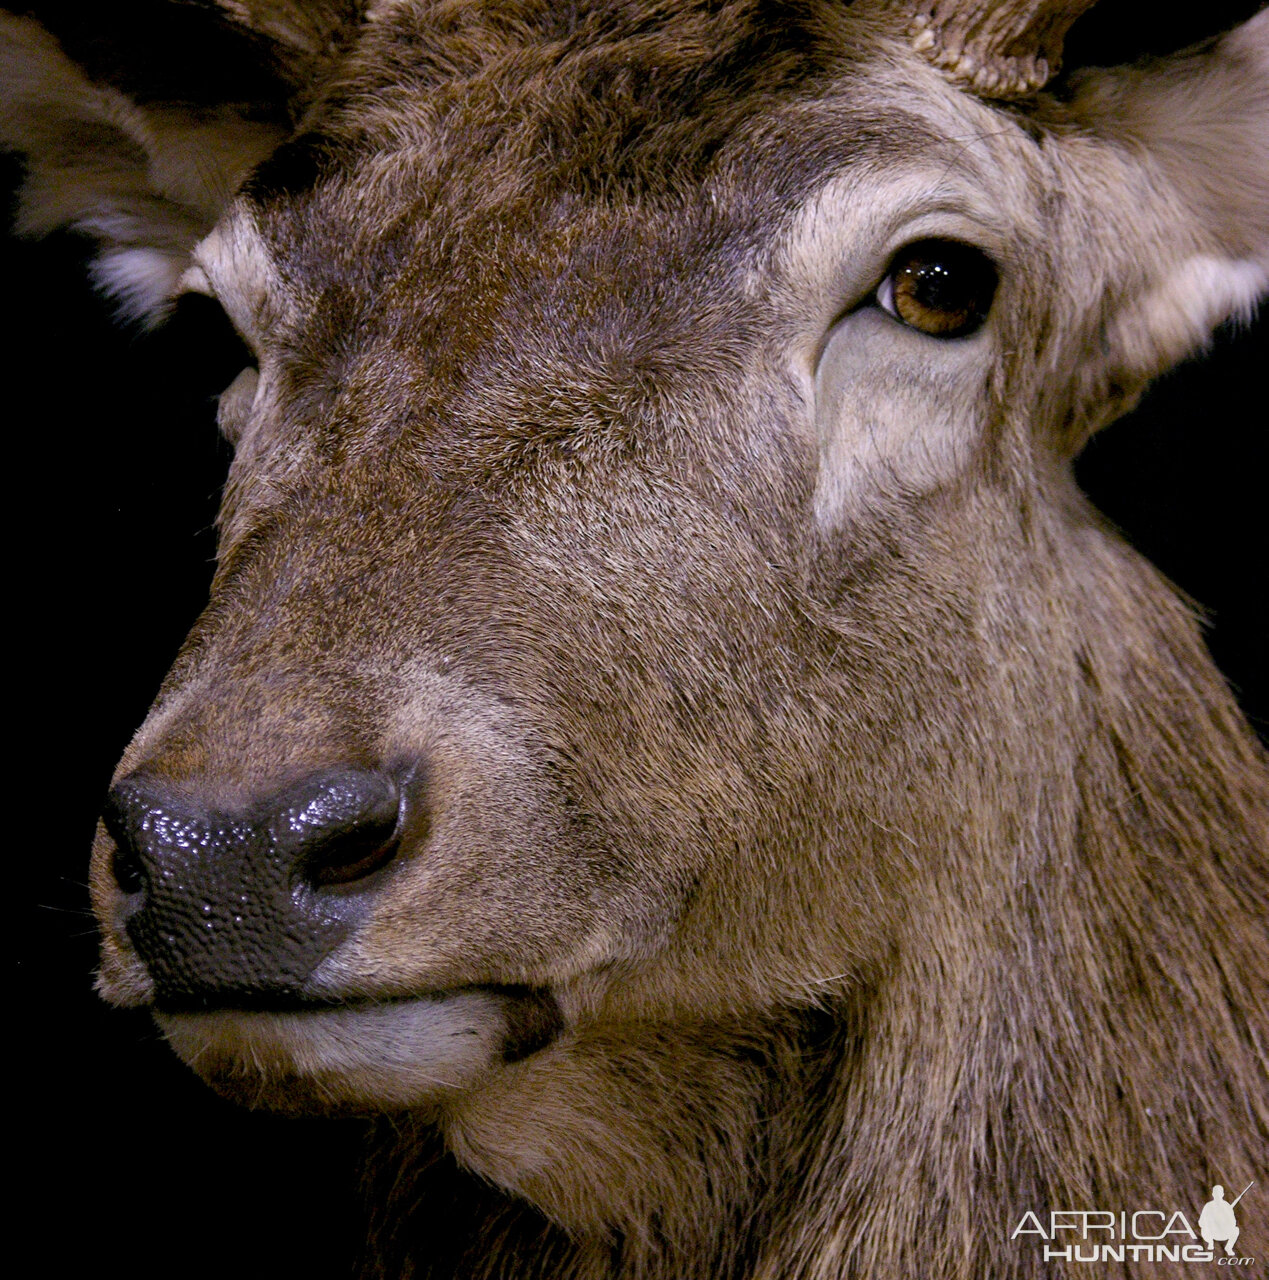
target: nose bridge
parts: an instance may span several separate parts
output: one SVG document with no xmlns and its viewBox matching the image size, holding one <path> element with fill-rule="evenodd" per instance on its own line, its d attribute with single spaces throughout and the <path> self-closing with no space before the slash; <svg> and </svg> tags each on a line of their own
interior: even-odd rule
<svg viewBox="0 0 1269 1280">
<path fill-rule="evenodd" d="M 276 794 L 313 773 L 332 767 L 375 768 L 381 762 L 380 735 L 375 726 L 374 707 L 383 701 L 383 693 L 371 689 L 371 681 L 350 669 L 331 665 L 305 672 L 272 665 L 268 651 L 254 653 L 250 661 L 212 658 L 208 668 L 165 693 L 128 749 L 117 776 L 141 772 L 223 805 L 245 807 L 261 796 Z"/>
<path fill-rule="evenodd" d="M 498 647 L 500 626 L 487 604 L 512 583 L 511 556 L 484 497 L 457 483 L 448 469 L 397 456 L 410 451 L 364 440 L 355 456 L 321 465 L 306 455 L 302 478 L 265 485 L 274 496 L 252 515 L 252 492 L 238 499 L 237 530 L 227 540 L 208 606 L 117 776 L 143 770 L 207 795 L 248 803 L 322 769 L 392 767 L 384 731 L 419 667 L 457 651 L 487 654 Z"/>
<path fill-rule="evenodd" d="M 123 765 L 128 773 L 139 770 L 197 790 L 201 778 L 212 792 L 249 802 L 253 795 L 274 791 L 317 770 L 335 766 L 375 767 L 379 760 L 375 710 L 384 704 L 386 673 L 394 666 L 383 616 L 392 613 L 390 579 L 396 558 L 380 539 L 374 547 L 361 542 L 358 528 L 340 528 L 335 518 L 307 512 L 289 525 L 275 524 L 266 537 L 250 538 L 251 547 L 235 549 L 213 586 L 212 598 Z M 347 514 L 347 524 L 356 526 L 355 513 Z"/>
</svg>

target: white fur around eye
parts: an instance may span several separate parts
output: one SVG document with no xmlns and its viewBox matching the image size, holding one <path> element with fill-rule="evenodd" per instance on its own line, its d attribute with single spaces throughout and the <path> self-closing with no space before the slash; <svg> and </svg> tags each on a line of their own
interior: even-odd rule
<svg viewBox="0 0 1269 1280">
<path fill-rule="evenodd" d="M 902 321 L 896 324 L 878 289 L 878 306 L 857 307 L 832 328 L 815 371 L 812 393 L 820 448 L 820 467 L 815 498 L 815 516 L 820 528 L 838 530 L 858 519 L 879 494 L 906 495 L 924 493 L 952 480 L 971 464 L 985 413 L 985 383 L 991 365 L 989 336 L 981 334 L 962 342 L 939 342 Z"/>
<path fill-rule="evenodd" d="M 219 397 L 217 420 L 220 431 L 230 443 L 236 443 L 245 427 L 255 403 L 259 386 L 259 370 L 253 366 L 246 366 Z"/>
</svg>

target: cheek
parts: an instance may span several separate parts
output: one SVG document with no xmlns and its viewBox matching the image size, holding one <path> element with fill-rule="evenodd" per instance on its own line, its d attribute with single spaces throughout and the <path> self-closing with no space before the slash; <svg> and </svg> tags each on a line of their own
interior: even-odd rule
<svg viewBox="0 0 1269 1280">
<path fill-rule="evenodd" d="M 923 494 L 951 481 L 967 469 L 975 455 L 984 415 L 990 344 L 985 330 L 970 338 L 940 341 L 906 329 L 873 307 L 850 315 L 834 329 L 816 370 L 814 390 L 815 416 L 820 448 L 820 468 L 814 503 L 816 523 L 827 529 L 840 528 L 880 496 Z"/>
</svg>

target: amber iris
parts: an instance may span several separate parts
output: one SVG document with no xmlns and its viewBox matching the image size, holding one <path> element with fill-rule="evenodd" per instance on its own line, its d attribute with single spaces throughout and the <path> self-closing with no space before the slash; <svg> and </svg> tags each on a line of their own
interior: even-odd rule
<svg viewBox="0 0 1269 1280">
<path fill-rule="evenodd" d="M 999 278 L 991 260 L 978 249 L 960 242 L 940 239 L 925 239 L 905 246 L 894 258 L 882 290 L 882 304 L 904 323 L 927 334 L 944 339 L 964 336 L 980 328 L 989 314 Z"/>
</svg>

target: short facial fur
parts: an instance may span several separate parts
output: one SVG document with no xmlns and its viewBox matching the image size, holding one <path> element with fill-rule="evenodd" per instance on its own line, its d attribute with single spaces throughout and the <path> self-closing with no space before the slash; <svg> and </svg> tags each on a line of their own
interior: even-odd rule
<svg viewBox="0 0 1269 1280">
<path fill-rule="evenodd" d="M 100 831 L 91 875 L 107 1000 L 148 1005 L 185 1061 L 230 1096 L 279 1108 L 403 1112 L 381 1154 L 375 1275 L 818 1276 L 1010 1274 L 990 1189 L 1009 1186 L 1020 1203 L 1093 1204 L 1144 1187 L 1178 1197 L 1204 1178 L 1265 1179 L 1265 763 L 1179 602 L 1148 565 L 1104 529 L 1069 479 L 1072 453 L 1228 316 L 1248 312 L 1269 287 L 1269 26 L 1262 15 L 1212 48 L 1160 66 L 1085 75 L 1067 96 L 1000 106 L 968 95 L 920 57 L 887 5 L 506 5 L 383 4 L 323 62 L 321 88 L 267 159 L 235 150 L 233 194 L 209 227 L 166 241 L 167 283 L 217 296 L 259 360 L 221 405 L 234 452 L 212 599 L 116 775 L 184 807 L 207 850 L 225 849 L 229 828 L 326 770 L 377 770 L 396 780 L 403 816 L 393 859 L 351 886 L 311 889 L 336 942 L 278 979 L 220 988 L 186 955 L 165 990 L 163 963 L 140 954 L 111 835 Z M 949 341 L 901 325 L 875 299 L 896 251 L 930 237 L 976 245 L 995 263 L 1000 285 L 983 328 Z M 26 23 L 6 19 L 16 45 L 56 57 Z M 1182 1029 L 1158 1035 L 1159 1013 L 1182 1004 Z M 447 1228 L 426 1216 L 447 1196 L 458 1206 Z M 1168 928 L 1141 930 L 1141 903 Z"/>
</svg>

